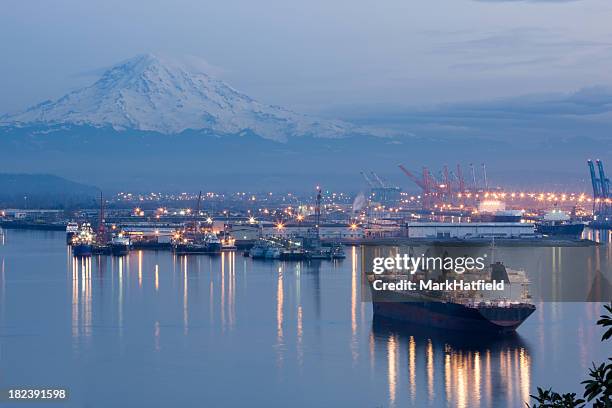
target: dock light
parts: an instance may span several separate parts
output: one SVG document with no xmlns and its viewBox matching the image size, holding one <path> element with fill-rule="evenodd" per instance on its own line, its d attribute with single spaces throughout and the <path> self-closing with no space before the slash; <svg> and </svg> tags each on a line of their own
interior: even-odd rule
<svg viewBox="0 0 612 408">
<path fill-rule="evenodd" d="M 281 230 L 285 227 L 284 226 L 283 224 L 279 222 L 277 225 L 277 229 L 280 230 Z"/>
<path fill-rule="evenodd" d="M 304 218 L 304 216 L 300 214 L 297 215 L 297 220 L 300 221 L 302 221 Z"/>
<path fill-rule="evenodd" d="M 256 221 L 254 217 L 250 217 L 249 219 L 249 223 L 252 224 L 254 224 Z"/>
<path fill-rule="evenodd" d="M 357 228 L 357 224 L 354 223 L 350 225 L 350 229 L 352 230 L 356 230 Z"/>
<path fill-rule="evenodd" d="M 212 224 L 213 221 L 211 217 L 208 217 L 206 220 L 206 221 L 208 224 Z"/>
</svg>

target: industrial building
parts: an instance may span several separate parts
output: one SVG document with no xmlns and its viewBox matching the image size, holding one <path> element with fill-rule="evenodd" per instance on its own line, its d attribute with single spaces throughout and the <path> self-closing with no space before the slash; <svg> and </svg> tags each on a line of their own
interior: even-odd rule
<svg viewBox="0 0 612 408">
<path fill-rule="evenodd" d="M 430 238 L 450 238 L 463 239 L 486 238 L 531 238 L 536 236 L 535 228 L 534 224 L 528 223 L 453 223 L 433 222 L 429 223 L 409 223 L 405 224 L 407 238 L 421 238 L 425 239 Z"/>
</svg>

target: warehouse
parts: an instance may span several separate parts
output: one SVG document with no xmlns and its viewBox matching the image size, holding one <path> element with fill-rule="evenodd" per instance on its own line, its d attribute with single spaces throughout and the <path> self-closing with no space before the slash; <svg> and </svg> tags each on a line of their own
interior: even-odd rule
<svg viewBox="0 0 612 408">
<path fill-rule="evenodd" d="M 459 239 L 482 238 L 531 238 L 536 236 L 534 224 L 528 223 L 502 223 L 498 222 L 488 223 L 439 223 L 435 222 L 429 223 L 415 223 L 406 223 L 406 233 L 409 238 L 455 238 Z"/>
</svg>

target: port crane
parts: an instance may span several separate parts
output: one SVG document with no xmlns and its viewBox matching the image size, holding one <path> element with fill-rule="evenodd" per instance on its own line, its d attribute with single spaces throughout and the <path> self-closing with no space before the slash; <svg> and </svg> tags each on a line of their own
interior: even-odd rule
<svg viewBox="0 0 612 408">
<path fill-rule="evenodd" d="M 399 167 L 410 179 L 422 189 L 423 203 L 423 208 L 429 208 L 432 206 L 434 197 L 441 193 L 441 189 L 440 187 L 427 168 L 428 167 L 423 167 L 421 179 L 411 172 L 400 163 Z"/>
<path fill-rule="evenodd" d="M 610 203 L 610 180 L 605 173 L 603 163 L 601 160 L 595 160 L 595 165 L 591 159 L 587 161 L 589 168 L 594 199 L 593 204 L 593 210 L 596 216 L 608 216 L 612 214 L 612 207 Z"/>
<path fill-rule="evenodd" d="M 371 174 L 373 177 L 377 182 L 381 188 L 385 188 L 387 187 L 383 180 L 373 171 L 371 171 Z"/>
<path fill-rule="evenodd" d="M 465 186 L 465 182 L 460 164 L 457 164 L 456 176 L 458 181 L 459 193 L 462 193 L 462 198 L 466 191 Z"/>
<path fill-rule="evenodd" d="M 424 208 L 431 208 L 435 201 L 447 203 L 455 203 L 459 202 L 464 203 L 465 197 L 465 193 L 469 190 L 473 189 L 467 188 L 460 163 L 456 165 L 456 171 L 454 172 L 445 164 L 438 179 L 431 174 L 427 167 L 423 167 L 422 173 L 420 177 L 416 175 L 400 163 L 399 167 L 410 179 L 422 189 L 423 193 L 423 204 Z M 477 191 L 476 184 L 476 178 L 473 164 L 470 164 L 474 186 L 473 191 Z M 460 200 L 457 200 L 457 193 L 461 195 Z"/>
<path fill-rule="evenodd" d="M 367 176 L 365 172 L 361 171 L 360 173 L 366 182 L 369 186 L 370 188 L 374 188 L 375 186 L 371 179 Z"/>
</svg>

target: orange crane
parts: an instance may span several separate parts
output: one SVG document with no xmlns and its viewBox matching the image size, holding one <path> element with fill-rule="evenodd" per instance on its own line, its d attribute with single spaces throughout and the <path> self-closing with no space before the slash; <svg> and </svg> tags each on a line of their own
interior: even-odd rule
<svg viewBox="0 0 612 408">
<path fill-rule="evenodd" d="M 423 208 L 429 208 L 432 206 L 434 197 L 443 192 L 442 190 L 427 168 L 428 167 L 423 167 L 422 173 L 422 177 L 420 178 L 415 175 L 407 169 L 402 165 L 400 163 L 399 167 L 409 178 L 423 190 Z"/>
</svg>

